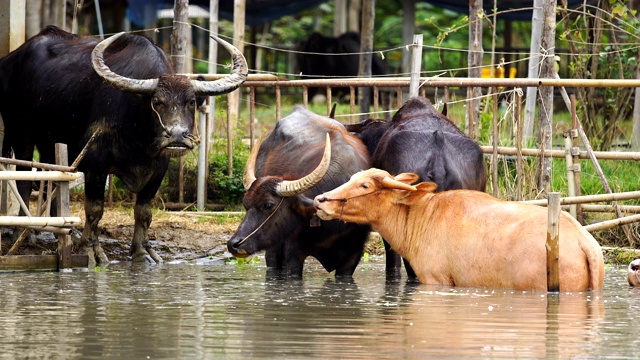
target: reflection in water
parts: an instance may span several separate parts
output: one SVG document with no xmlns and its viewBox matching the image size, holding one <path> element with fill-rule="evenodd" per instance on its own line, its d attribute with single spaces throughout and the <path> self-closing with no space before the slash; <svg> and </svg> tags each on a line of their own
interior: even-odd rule
<svg viewBox="0 0 640 360">
<path fill-rule="evenodd" d="M 452 357 L 598 358 L 602 357 L 635 358 L 639 343 L 633 327 L 640 319 L 640 288 L 628 288 L 625 268 L 609 268 L 603 291 L 553 294 L 497 289 L 454 288 L 386 281 L 383 260 L 360 265 L 352 281 L 338 281 L 319 266 L 306 266 L 304 281 L 284 280 L 276 274 L 265 275 L 265 266 L 167 264 L 160 266 L 135 266 L 127 263 L 111 265 L 106 272 L 28 273 L 0 273 L 0 347 L 5 357 L 98 358 L 319 358 L 390 358 L 423 356 Z"/>
</svg>

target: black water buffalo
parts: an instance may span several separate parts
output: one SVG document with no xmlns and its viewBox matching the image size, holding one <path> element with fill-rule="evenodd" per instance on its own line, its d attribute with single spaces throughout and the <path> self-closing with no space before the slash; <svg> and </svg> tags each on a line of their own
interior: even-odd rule
<svg viewBox="0 0 640 360">
<path fill-rule="evenodd" d="M 148 231 L 152 218 L 150 202 L 155 195 L 166 172 L 171 156 L 178 156 L 194 148 L 200 139 L 193 132 L 197 96 L 214 95 L 230 92 L 242 84 L 248 73 L 245 59 L 237 49 L 222 40 L 213 37 L 232 54 L 233 67 L 230 75 L 215 81 L 196 81 L 175 74 L 164 52 L 145 37 L 121 33 L 98 43 L 97 39 L 80 37 L 50 26 L 5 57 L 0 60 L 0 108 L 6 131 L 2 150 L 4 156 L 9 156 L 12 149 L 16 159 L 31 159 L 35 148 L 39 151 L 41 162 L 54 162 L 54 143 L 67 143 L 71 161 L 75 158 L 93 134 L 98 133 L 78 167 L 85 174 L 85 227 L 78 247 L 87 252 L 91 262 L 105 263 L 109 261 L 101 248 L 98 239 L 98 223 L 103 214 L 105 180 L 108 174 L 116 174 L 137 197 L 134 211 L 135 227 L 130 253 L 134 261 L 162 261 L 148 243 Z M 28 199 L 30 183 L 23 182 L 19 185 L 22 198 Z"/>
<path fill-rule="evenodd" d="M 358 124 L 346 126 L 348 130 L 357 133 L 372 154 L 372 166 L 389 172 L 394 175 L 409 172 L 417 173 L 422 181 L 435 182 L 438 186 L 437 191 L 459 189 L 486 190 L 486 170 L 481 149 L 475 141 L 469 138 L 445 116 L 439 113 L 426 98 L 416 97 L 407 101 L 397 112 L 390 121 L 368 119 Z M 387 273 L 396 275 L 401 265 L 400 259 L 385 242 L 387 253 Z M 413 271 L 405 261 L 408 274 L 413 277 Z"/>
<path fill-rule="evenodd" d="M 366 148 L 358 138 L 345 130 L 344 126 L 332 119 L 317 115 L 299 106 L 286 117 L 278 121 L 275 127 L 262 142 L 254 147 L 246 166 L 244 184 L 247 191 L 242 202 L 247 212 L 236 232 L 228 242 L 228 250 L 236 256 L 245 256 L 266 249 L 266 261 L 269 268 L 283 270 L 291 277 L 301 277 L 305 258 L 312 255 L 330 272 L 335 270 L 335 276 L 351 276 L 359 262 L 370 228 L 365 226 L 334 221 L 319 223 L 312 200 L 316 195 L 334 188 L 347 181 L 351 175 L 370 166 L 370 161 Z"/>
<path fill-rule="evenodd" d="M 326 37 L 316 32 L 312 34 L 297 47 L 300 52 L 297 56 L 297 60 L 299 71 L 304 79 L 348 77 L 357 77 L 359 66 L 360 38 L 360 34 L 353 32 L 348 32 L 343 34 L 338 37 Z M 371 65 L 372 75 L 386 75 L 386 69 L 380 58 L 373 56 Z M 338 96 L 341 94 L 349 94 L 349 88 L 334 88 L 333 90 Z M 313 87 L 309 89 L 309 97 L 313 97 L 321 88 Z M 324 54 L 351 54 L 349 55 L 322 55 Z"/>
</svg>

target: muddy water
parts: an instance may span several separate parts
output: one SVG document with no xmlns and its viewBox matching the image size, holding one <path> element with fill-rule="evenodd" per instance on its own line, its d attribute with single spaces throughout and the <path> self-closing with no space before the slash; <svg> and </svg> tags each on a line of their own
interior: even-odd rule
<svg viewBox="0 0 640 360">
<path fill-rule="evenodd" d="M 156 359 L 217 358 L 319 359 L 444 357 L 509 358 L 637 358 L 640 348 L 637 327 L 640 322 L 640 289 L 629 289 L 623 267 L 608 267 L 604 291 L 548 295 L 543 292 L 527 292 L 496 289 L 468 289 L 385 282 L 382 259 L 372 259 L 359 267 L 352 282 L 338 282 L 313 262 L 308 265 L 302 281 L 286 281 L 266 274 L 264 263 L 243 265 L 181 263 L 150 267 L 134 267 L 129 263 L 113 264 L 105 271 L 55 273 L 43 272 L 19 273 L 0 273 L 0 358 L 72 358 L 93 359 L 116 358 Z"/>
</svg>

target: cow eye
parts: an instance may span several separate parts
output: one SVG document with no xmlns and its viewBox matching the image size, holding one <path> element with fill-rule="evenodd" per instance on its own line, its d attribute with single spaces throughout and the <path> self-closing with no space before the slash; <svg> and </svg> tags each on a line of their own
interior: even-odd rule
<svg viewBox="0 0 640 360">
<path fill-rule="evenodd" d="M 274 207 L 274 203 L 269 202 L 265 204 L 264 207 L 265 210 L 270 210 Z"/>
<path fill-rule="evenodd" d="M 363 183 L 362 186 L 364 189 L 369 189 L 369 184 L 365 183 Z"/>
<path fill-rule="evenodd" d="M 195 107 L 196 103 L 196 100 L 192 100 L 189 102 L 189 106 L 194 107 Z"/>
<path fill-rule="evenodd" d="M 153 101 L 153 105 L 155 106 L 159 106 L 160 104 L 161 103 L 159 98 L 155 97 L 154 97 L 152 101 Z"/>
</svg>

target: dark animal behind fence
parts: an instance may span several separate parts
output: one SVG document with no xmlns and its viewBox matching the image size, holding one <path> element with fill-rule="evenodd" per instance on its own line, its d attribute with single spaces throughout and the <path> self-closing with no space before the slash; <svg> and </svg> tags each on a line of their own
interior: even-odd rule
<svg viewBox="0 0 640 360">
<path fill-rule="evenodd" d="M 200 139 L 193 133 L 197 96 L 217 95 L 235 90 L 247 77 L 246 61 L 239 51 L 231 45 L 216 38 L 232 55 L 233 67 L 230 75 L 215 81 L 198 81 L 175 75 L 171 65 L 164 52 L 145 37 L 121 33 L 99 43 L 96 39 L 77 36 L 50 26 L 11 53 L 0 60 L 0 108 L 6 131 L 2 148 L 3 156 L 10 156 L 12 151 L 17 159 L 30 160 L 37 147 L 42 162 L 54 162 L 54 144 L 60 142 L 68 145 L 70 159 L 74 159 L 95 131 L 100 131 L 77 168 L 85 174 L 85 227 L 78 247 L 87 252 L 91 262 L 105 263 L 109 261 L 98 243 L 98 224 L 103 214 L 105 182 L 108 174 L 115 174 L 122 180 L 129 190 L 137 194 L 134 212 L 135 228 L 130 252 L 134 261 L 162 261 L 148 244 L 148 231 L 152 218 L 150 203 L 157 191 L 165 174 L 170 157 L 181 155 L 194 148 Z M 22 199 L 28 199 L 31 182 L 20 182 L 19 186 Z"/>
<path fill-rule="evenodd" d="M 358 77 L 360 44 L 360 34 L 353 32 L 348 32 L 343 34 L 336 38 L 324 36 L 316 32 L 312 34 L 299 45 L 298 49 L 301 53 L 297 55 L 298 68 L 302 79 L 317 79 L 347 77 Z M 387 71 L 383 62 L 379 57 L 372 55 L 372 76 L 385 75 Z M 349 88 L 332 88 L 332 94 L 339 96 L 349 95 Z M 311 87 L 309 90 L 309 97 L 312 97 L 323 88 Z M 325 54 L 351 54 L 349 55 L 323 55 Z"/>
</svg>

